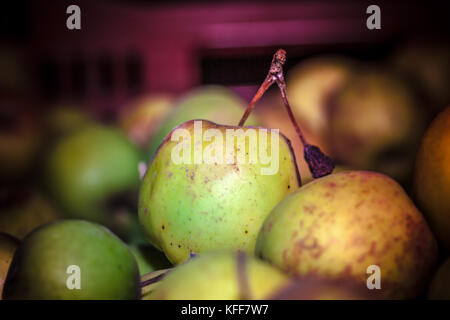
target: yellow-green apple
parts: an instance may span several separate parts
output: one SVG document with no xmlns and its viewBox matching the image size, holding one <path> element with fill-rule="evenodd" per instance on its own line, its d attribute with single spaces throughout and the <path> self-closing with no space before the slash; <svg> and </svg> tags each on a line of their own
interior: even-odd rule
<svg viewBox="0 0 450 320">
<path fill-rule="evenodd" d="M 267 263 L 241 253 L 225 252 L 213 252 L 195 257 L 178 266 L 172 270 L 166 275 L 152 292 L 144 298 L 151 300 L 234 300 L 265 299 L 271 294 L 285 285 L 289 282 L 289 278 L 280 271 Z"/>
<path fill-rule="evenodd" d="M 280 133 L 264 128 L 220 125 L 206 120 L 193 120 L 181 124 L 169 133 L 152 158 L 141 185 L 139 197 L 139 218 L 151 243 L 163 251 L 172 263 L 177 264 L 187 259 L 191 252 L 201 253 L 221 249 L 241 250 L 249 253 L 253 252 L 257 234 L 265 218 L 277 203 L 299 186 L 300 182 L 295 160 L 289 141 Z"/>
<path fill-rule="evenodd" d="M 137 215 L 137 193 L 140 181 L 138 167 L 142 157 L 136 145 L 132 144 L 121 130 L 105 125 L 94 124 L 83 126 L 63 136 L 51 149 L 46 158 L 45 165 L 45 179 L 47 188 L 64 216 L 74 218 L 84 219 L 104 224 L 125 239 L 139 234 L 141 230 L 138 226 Z"/>
<path fill-rule="evenodd" d="M 349 171 L 329 175 L 310 182 L 286 197 L 278 204 L 266 219 L 259 233 L 256 245 L 256 255 L 292 274 L 300 277 L 313 275 L 329 279 L 342 279 L 363 289 L 375 288 L 383 298 L 416 298 L 425 287 L 434 269 L 437 258 L 437 243 L 424 218 L 400 185 L 393 179 L 383 174 L 366 171 Z M 377 280 L 380 285 L 378 290 Z"/>
</svg>

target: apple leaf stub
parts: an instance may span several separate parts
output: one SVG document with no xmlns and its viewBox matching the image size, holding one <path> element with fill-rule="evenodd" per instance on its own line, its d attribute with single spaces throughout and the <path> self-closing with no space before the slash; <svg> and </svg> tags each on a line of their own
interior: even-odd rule
<svg viewBox="0 0 450 320">
<path fill-rule="evenodd" d="M 318 178 L 332 173 L 334 169 L 334 165 L 332 160 L 327 156 L 316 146 L 307 144 L 304 148 L 304 157 L 307 162 L 313 177 L 314 178 Z"/>
</svg>

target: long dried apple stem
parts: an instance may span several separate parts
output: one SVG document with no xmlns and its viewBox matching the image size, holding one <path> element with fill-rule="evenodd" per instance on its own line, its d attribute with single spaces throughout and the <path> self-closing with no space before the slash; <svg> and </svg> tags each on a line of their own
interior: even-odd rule
<svg viewBox="0 0 450 320">
<path fill-rule="evenodd" d="M 266 78 L 260 87 L 245 111 L 238 125 L 239 126 L 243 126 L 244 124 L 251 112 L 254 107 L 255 103 L 260 99 L 267 89 L 271 88 L 270 87 L 275 81 L 274 77 L 272 75 L 268 74 Z"/>
<path fill-rule="evenodd" d="M 333 171 L 334 167 L 332 160 L 321 151 L 319 147 L 309 144 L 305 138 L 294 116 L 288 100 L 287 95 L 283 72 L 283 66 L 286 60 L 286 51 L 280 48 L 275 54 L 272 60 L 271 66 L 267 76 L 263 83 L 258 90 L 245 112 L 239 123 L 239 127 L 243 125 L 254 107 L 254 105 L 271 85 L 276 82 L 280 90 L 282 97 L 282 99 L 288 113 L 290 120 L 294 127 L 298 136 L 302 143 L 304 148 L 304 157 L 312 174 L 313 178 L 318 178 L 329 174 Z"/>
</svg>

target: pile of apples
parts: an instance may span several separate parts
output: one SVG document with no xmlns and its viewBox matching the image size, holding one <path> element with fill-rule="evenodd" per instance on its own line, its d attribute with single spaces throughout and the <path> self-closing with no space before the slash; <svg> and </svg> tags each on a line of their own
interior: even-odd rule
<svg viewBox="0 0 450 320">
<path fill-rule="evenodd" d="M 248 107 L 228 89 L 220 86 L 207 86 L 196 89 L 181 97 L 162 95 L 143 98 L 124 108 L 116 125 L 102 124 L 78 109 L 66 106 L 53 109 L 39 122 L 45 143 L 29 162 L 35 163 L 38 183 L 25 187 L 1 188 L 0 237 L 0 295 L 5 299 L 377 299 L 450 298 L 450 261 L 447 257 L 450 241 L 450 107 L 429 114 L 418 105 L 421 100 L 403 77 L 381 68 L 363 67 L 356 62 L 338 57 L 320 57 L 306 61 L 290 71 L 285 86 L 283 71 L 285 52 L 279 49 L 274 57 L 268 75 Z M 194 141 L 195 120 L 202 120 L 202 135 L 208 130 L 225 135 L 228 129 L 236 129 L 237 140 L 254 128 L 281 129 L 268 131 L 268 141 L 274 135 L 279 136 L 278 172 L 271 175 L 260 174 L 266 163 L 235 160 L 231 163 L 175 163 L 171 155 L 178 146 L 174 136 L 179 128 L 191 134 L 189 154 L 207 148 L 211 141 Z M 268 89 L 275 83 L 280 91 Z"/>
</svg>

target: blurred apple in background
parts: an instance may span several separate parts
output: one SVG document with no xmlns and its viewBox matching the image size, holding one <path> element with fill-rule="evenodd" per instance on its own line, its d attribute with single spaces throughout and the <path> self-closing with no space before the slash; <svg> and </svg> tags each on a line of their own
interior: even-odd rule
<svg viewBox="0 0 450 320">
<path fill-rule="evenodd" d="M 155 133 L 159 128 L 163 120 L 170 112 L 172 103 L 174 98 L 170 95 L 166 94 L 154 94 L 148 96 L 142 97 L 132 102 L 121 111 L 119 125 L 129 138 L 133 142 L 142 148 L 148 144 Z"/>
<path fill-rule="evenodd" d="M 287 77 L 287 92 L 291 106 L 295 115 L 303 125 L 302 127 L 317 136 L 323 138 L 327 132 L 328 124 L 328 116 L 327 107 L 329 99 L 349 80 L 353 73 L 355 68 L 355 62 L 347 58 L 338 56 L 321 56 L 308 59 L 298 65 L 288 72 Z"/>
<path fill-rule="evenodd" d="M 19 48 L 12 45 L 2 45 L 0 48 L 0 88 L 9 92 L 27 92 L 30 88 L 30 72 L 28 72 L 25 52 Z"/>
<path fill-rule="evenodd" d="M 218 86 L 204 86 L 193 89 L 175 101 L 173 109 L 163 122 L 160 128 L 154 135 L 146 151 L 147 159 L 153 155 L 166 135 L 176 126 L 190 120 L 197 119 L 207 120 L 224 125 L 238 125 L 248 103 L 241 99 L 226 87 Z M 256 125 L 259 123 L 254 115 L 250 115 L 245 125 Z"/>
<path fill-rule="evenodd" d="M 72 103 L 65 103 L 51 106 L 43 112 L 42 117 L 43 125 L 47 135 L 50 139 L 54 138 L 59 137 L 87 124 L 92 124 L 94 121 L 92 117 L 87 113 L 87 111 L 80 106 Z"/>
<path fill-rule="evenodd" d="M 303 154 L 303 146 L 290 120 L 287 112 L 280 95 L 278 88 L 274 88 L 274 90 L 268 91 L 257 103 L 254 110 L 255 114 L 261 122 L 263 127 L 273 129 L 277 129 L 289 139 L 293 148 L 298 168 L 301 176 L 302 184 L 305 184 L 313 179 Z M 299 119 L 297 119 L 300 126 L 306 139 L 312 144 L 320 147 L 323 152 L 327 154 L 328 152 L 325 141 L 318 136 L 310 131 L 307 126 L 304 126 L 304 122 Z"/>
<path fill-rule="evenodd" d="M 450 91 L 447 86 L 450 82 L 450 46 L 447 42 L 427 41 L 417 41 L 406 44 L 397 51 L 391 59 L 394 66 L 411 78 L 417 85 L 423 89 L 423 92 L 430 101 L 429 110 L 435 114 L 440 110 L 443 110 L 446 106 L 450 104 Z"/>
<path fill-rule="evenodd" d="M 371 68 L 373 69 L 362 70 L 349 81 L 335 96 L 330 103 L 330 120 L 328 138 L 331 155 L 338 163 L 355 168 L 375 171 L 387 174 L 402 183 L 407 183 L 412 172 L 415 153 L 425 126 L 422 106 L 418 104 L 414 93 L 406 83 L 399 77 L 387 71 Z"/>
<path fill-rule="evenodd" d="M 0 94 L 0 180 L 11 182 L 15 182 L 25 176 L 34 164 L 39 149 L 42 143 L 42 138 L 39 121 L 35 112 L 27 106 L 27 102 L 17 96 L 8 94 Z"/>
<path fill-rule="evenodd" d="M 137 221 L 137 193 L 140 180 L 139 178 L 138 165 L 142 158 L 138 148 L 128 140 L 124 133 L 116 128 L 99 124 L 83 126 L 61 138 L 50 151 L 46 159 L 45 174 L 46 186 L 63 213 L 67 217 L 84 219 L 104 224 L 126 240 L 131 237 L 139 236 L 140 230 Z"/>
<path fill-rule="evenodd" d="M 450 105 L 436 117 L 430 125 L 425 135 L 422 140 L 417 156 L 415 165 L 414 188 L 415 198 L 428 219 L 433 230 L 448 250 L 450 250 Z"/>
<path fill-rule="evenodd" d="M 11 236 L 0 232 L 0 301 L 2 297 L 3 288 L 9 268 L 11 264 L 15 250 L 19 244 L 18 240 Z"/>
<path fill-rule="evenodd" d="M 0 188 L 0 232 L 8 234 L 18 239 L 22 239 L 33 230 L 40 226 L 61 218 L 60 214 L 52 203 L 44 195 L 37 191 L 29 188 L 9 188 Z"/>
<path fill-rule="evenodd" d="M 433 277 L 429 288 L 427 298 L 433 300 L 450 300 L 450 258 L 447 258 L 441 265 Z"/>
</svg>

